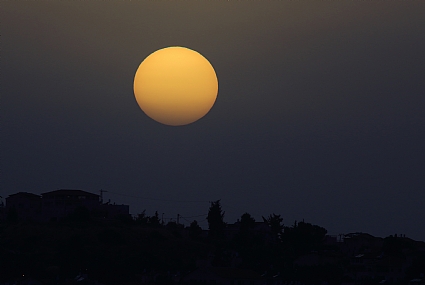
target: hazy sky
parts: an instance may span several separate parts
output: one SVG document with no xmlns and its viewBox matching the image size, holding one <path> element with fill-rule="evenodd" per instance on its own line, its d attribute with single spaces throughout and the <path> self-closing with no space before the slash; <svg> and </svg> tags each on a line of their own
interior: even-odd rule
<svg viewBox="0 0 425 285">
<path fill-rule="evenodd" d="M 175 218 L 178 213 L 186 218 L 185 223 L 197 219 L 205 227 L 205 216 L 192 217 L 207 214 L 210 201 L 221 199 L 226 222 L 233 223 L 246 211 L 258 220 L 272 213 L 281 214 L 285 225 L 301 220 L 324 226 L 331 235 L 359 231 L 382 237 L 397 233 L 421 240 L 425 239 L 425 1 L 152 1 L 148 0 L 100 1 L 23 1 L 2 1 L 0 10 L 1 70 L 1 197 L 21 191 L 41 193 L 59 189 L 80 189 L 95 193 L 102 189 L 109 191 L 104 197 L 112 202 L 129 204 L 133 215 L 144 210 L 151 216 L 156 210 L 166 218 Z M 193 124 L 181 127 L 172 127 L 159 124 L 146 116 L 136 103 L 133 92 L 133 77 L 141 61 L 152 52 L 166 46 L 184 46 L 202 53 L 215 68 L 219 82 L 219 92 L 216 103 L 208 115 Z"/>
</svg>

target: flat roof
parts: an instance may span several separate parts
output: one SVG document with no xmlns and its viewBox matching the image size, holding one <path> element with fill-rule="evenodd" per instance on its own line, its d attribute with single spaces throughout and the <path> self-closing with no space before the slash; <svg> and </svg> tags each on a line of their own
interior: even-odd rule
<svg viewBox="0 0 425 285">
<path fill-rule="evenodd" d="M 36 194 L 25 192 L 17 192 L 19 193 L 11 194 L 6 198 L 17 196 L 21 196 L 33 199 L 40 199 L 41 197 L 41 196 Z"/>
<path fill-rule="evenodd" d="M 90 196 L 94 197 L 94 196 L 98 197 L 101 195 L 99 195 L 81 190 L 63 189 L 59 189 L 61 190 L 56 190 L 40 194 L 43 196 Z"/>
</svg>

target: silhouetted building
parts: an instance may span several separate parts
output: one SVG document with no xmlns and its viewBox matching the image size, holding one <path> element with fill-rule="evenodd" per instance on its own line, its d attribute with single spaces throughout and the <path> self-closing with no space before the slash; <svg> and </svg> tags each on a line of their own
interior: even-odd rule
<svg viewBox="0 0 425 285">
<path fill-rule="evenodd" d="M 354 256 L 358 254 L 369 253 L 374 253 L 380 251 L 383 245 L 383 238 L 375 237 L 369 234 L 365 233 L 350 233 L 344 235 L 343 242 L 339 244 L 343 253 L 350 256 Z"/>
<path fill-rule="evenodd" d="M 120 205 L 105 203 L 106 204 L 101 204 L 99 208 L 98 209 L 97 213 L 99 213 L 101 217 L 106 218 L 115 218 L 127 216 L 130 216 L 129 211 L 129 205 Z"/>
<path fill-rule="evenodd" d="M 42 208 L 43 212 L 42 216 L 42 220 L 46 221 L 51 220 L 58 220 L 67 216 L 74 212 L 77 207 L 86 207 L 90 211 L 98 208 L 100 204 L 99 195 L 80 190 L 61 189 L 49 192 L 42 193 Z"/>
<path fill-rule="evenodd" d="M 123 216 L 129 216 L 129 205 L 102 204 L 100 200 L 100 195 L 95 194 L 81 190 L 62 189 L 44 193 L 40 195 L 25 192 L 21 192 L 9 195 L 6 199 L 6 207 L 0 207 L 0 219 L 5 218 L 11 213 L 16 216 L 15 219 L 22 221 L 28 220 L 41 221 L 56 221 L 64 218 L 74 213 L 78 207 L 85 207 L 90 213 L 105 218 L 115 218 Z"/>
<path fill-rule="evenodd" d="M 15 211 L 18 219 L 23 220 L 37 220 L 40 218 L 42 205 L 41 200 L 41 196 L 35 194 L 24 192 L 17 192 L 19 193 L 9 195 L 6 199 L 6 205 L 5 212 L 6 216 L 10 211 Z"/>
</svg>

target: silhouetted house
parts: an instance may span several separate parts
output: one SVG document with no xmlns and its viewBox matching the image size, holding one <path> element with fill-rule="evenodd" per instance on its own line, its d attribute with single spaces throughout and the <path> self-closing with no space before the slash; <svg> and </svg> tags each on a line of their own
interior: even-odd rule
<svg viewBox="0 0 425 285">
<path fill-rule="evenodd" d="M 42 204 L 40 195 L 24 192 L 17 192 L 19 193 L 9 195 L 6 199 L 5 215 L 12 211 L 14 211 L 17 215 L 18 220 L 38 220 L 40 217 Z"/>
<path fill-rule="evenodd" d="M 369 234 L 365 233 L 352 233 L 344 235 L 343 242 L 339 243 L 340 248 L 343 253 L 349 256 L 354 256 L 360 254 L 371 253 L 375 253 L 380 251 L 383 245 L 383 238 L 375 237 Z"/>
<path fill-rule="evenodd" d="M 40 196 L 32 193 L 22 192 L 10 195 L 6 199 L 6 204 L 5 208 L 0 202 L 0 220 L 5 219 L 13 214 L 15 219 L 23 221 L 27 220 L 42 221 L 56 221 L 69 216 L 74 213 L 77 208 L 82 207 L 86 208 L 90 214 L 96 214 L 103 218 L 115 218 L 125 216 L 131 217 L 129 213 L 129 206 L 127 205 L 104 204 L 100 202 L 99 195 L 80 190 L 61 189 L 44 193 Z"/>
<path fill-rule="evenodd" d="M 106 204 L 101 204 L 97 211 L 98 215 L 100 214 L 101 217 L 106 218 L 115 218 L 124 217 L 126 216 L 131 217 L 129 211 L 129 205 L 120 205 L 105 203 Z"/>
<path fill-rule="evenodd" d="M 235 268 L 225 267 L 203 267 L 191 272 L 181 278 L 180 283 L 184 285 L 263 285 L 265 280 L 258 273 L 253 271 Z"/>
<path fill-rule="evenodd" d="M 76 208 L 80 207 L 84 207 L 91 211 L 97 209 L 100 205 L 99 195 L 80 190 L 75 190 L 63 189 L 44 193 L 42 193 L 42 220 L 46 221 L 53 220 L 58 220 L 68 216 L 74 212 Z"/>
</svg>

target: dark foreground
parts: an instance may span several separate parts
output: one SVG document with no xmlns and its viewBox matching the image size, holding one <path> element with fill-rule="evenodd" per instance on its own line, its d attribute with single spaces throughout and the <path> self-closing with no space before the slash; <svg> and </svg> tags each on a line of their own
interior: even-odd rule
<svg viewBox="0 0 425 285">
<path fill-rule="evenodd" d="M 324 228 L 302 222 L 286 227 L 281 224 L 280 216 L 272 214 L 261 222 L 255 222 L 251 217 L 242 216 L 240 221 L 206 231 L 201 229 L 194 220 L 189 227 L 171 222 L 166 225 L 143 216 L 134 219 L 127 217 L 111 220 L 87 217 L 75 217 L 57 222 L 43 223 L 6 221 L 0 222 L 0 284 L 165 284 L 210 285 L 259 285 L 308 284 L 425 284 L 425 243 L 412 240 L 404 236 L 376 237 L 363 233 L 356 233 L 337 236 L 328 236 Z"/>
</svg>

